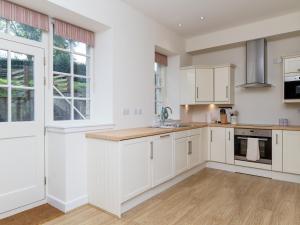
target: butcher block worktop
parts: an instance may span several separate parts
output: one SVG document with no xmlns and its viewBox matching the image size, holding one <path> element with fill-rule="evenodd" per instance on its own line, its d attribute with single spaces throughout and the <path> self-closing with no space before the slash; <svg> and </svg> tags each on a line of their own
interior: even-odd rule
<svg viewBox="0 0 300 225">
<path fill-rule="evenodd" d="M 122 141 L 132 139 L 164 134 L 169 133 L 183 131 L 200 128 L 207 127 L 214 127 L 235 128 L 239 128 L 260 129 L 283 130 L 296 131 L 300 131 L 300 126 L 288 126 L 268 125 L 246 124 L 239 124 L 235 125 L 229 124 L 213 124 L 201 123 L 195 122 L 197 123 L 187 123 L 184 127 L 174 128 L 159 128 L 149 127 L 135 128 L 100 132 L 87 133 L 86 136 L 88 138 L 105 140 L 114 141 Z"/>
</svg>

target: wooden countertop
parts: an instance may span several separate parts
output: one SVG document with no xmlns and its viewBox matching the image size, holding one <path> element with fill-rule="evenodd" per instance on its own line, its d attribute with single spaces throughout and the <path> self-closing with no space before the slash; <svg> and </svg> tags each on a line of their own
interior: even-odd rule
<svg viewBox="0 0 300 225">
<path fill-rule="evenodd" d="M 99 132 L 87 133 L 86 136 L 87 138 L 114 141 L 122 141 L 132 139 L 145 137 L 164 134 L 169 133 L 183 131 L 200 128 L 207 127 L 214 127 L 237 128 L 261 129 L 281 130 L 300 131 L 300 126 L 289 126 L 267 125 L 245 124 L 239 124 L 235 125 L 229 124 L 215 124 L 199 123 L 187 123 L 185 127 L 173 128 L 159 128 L 147 127 L 127 129 L 107 131 L 105 132 Z"/>
</svg>

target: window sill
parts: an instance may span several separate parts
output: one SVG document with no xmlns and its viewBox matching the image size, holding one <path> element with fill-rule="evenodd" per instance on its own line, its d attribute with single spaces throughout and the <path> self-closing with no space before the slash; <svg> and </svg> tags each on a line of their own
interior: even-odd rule
<svg viewBox="0 0 300 225">
<path fill-rule="evenodd" d="M 46 131 L 52 133 L 61 133 L 65 134 L 72 133 L 89 132 L 99 130 L 107 130 L 112 129 L 114 128 L 114 124 L 100 124 L 99 122 L 91 121 L 65 121 L 63 122 L 53 122 L 46 125 Z"/>
</svg>

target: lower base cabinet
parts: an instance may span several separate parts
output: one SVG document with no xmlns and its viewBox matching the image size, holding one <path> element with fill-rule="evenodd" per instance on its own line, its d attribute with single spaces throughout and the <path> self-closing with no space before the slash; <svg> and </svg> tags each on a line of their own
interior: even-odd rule
<svg viewBox="0 0 300 225">
<path fill-rule="evenodd" d="M 300 174 L 300 131 L 284 131 L 283 134 L 283 172 L 295 174 Z"/>
<path fill-rule="evenodd" d="M 210 160 L 215 162 L 226 163 L 226 129 L 221 127 L 212 127 L 210 131 Z"/>
<path fill-rule="evenodd" d="M 283 172 L 283 134 L 282 130 L 273 130 L 272 133 L 272 171 Z"/>
</svg>

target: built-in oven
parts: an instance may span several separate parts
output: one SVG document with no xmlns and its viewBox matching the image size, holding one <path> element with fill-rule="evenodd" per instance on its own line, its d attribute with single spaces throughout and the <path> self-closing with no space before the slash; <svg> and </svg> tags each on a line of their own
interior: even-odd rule
<svg viewBox="0 0 300 225">
<path fill-rule="evenodd" d="M 254 162 L 259 163 L 268 164 L 272 165 L 272 130 L 258 129 L 235 129 L 234 136 L 234 148 L 235 160 L 247 161 L 247 152 L 248 138 L 257 138 L 259 143 L 259 145 L 260 159 Z"/>
<path fill-rule="evenodd" d="M 284 98 L 285 100 L 289 100 L 300 99 L 300 74 L 293 76 L 285 76 L 284 89 Z"/>
</svg>

